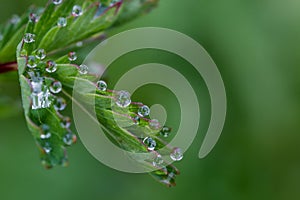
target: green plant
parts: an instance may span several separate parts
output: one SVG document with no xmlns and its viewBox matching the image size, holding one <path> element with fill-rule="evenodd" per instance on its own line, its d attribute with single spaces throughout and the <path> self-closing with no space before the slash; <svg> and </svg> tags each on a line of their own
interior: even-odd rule
<svg viewBox="0 0 300 200">
<path fill-rule="evenodd" d="M 149 108 L 141 103 L 132 103 L 129 95 L 126 91 L 112 91 L 108 89 L 106 83 L 102 81 L 97 81 L 95 75 L 88 73 L 88 66 L 82 65 L 79 56 L 85 56 L 74 53 L 84 45 L 104 38 L 105 33 L 110 31 L 114 27 L 124 23 L 152 9 L 157 4 L 157 0 L 87 0 L 83 1 L 75 0 L 51 0 L 44 9 L 32 7 L 21 17 L 14 16 L 9 22 L 0 29 L 0 73 L 14 70 L 18 70 L 22 96 L 22 103 L 28 127 L 34 138 L 39 148 L 42 162 L 47 169 L 57 165 L 67 166 L 68 162 L 66 148 L 76 142 L 76 135 L 69 129 L 71 119 L 61 114 L 67 104 L 65 98 L 69 98 L 75 81 L 79 79 L 87 84 L 92 85 L 97 89 L 95 94 L 85 91 L 81 91 L 82 97 L 88 102 L 96 98 L 96 107 L 97 119 L 106 130 L 106 134 L 115 144 L 128 151 L 139 152 L 146 152 L 155 150 L 167 145 L 161 138 L 160 134 L 167 134 L 171 129 L 167 127 L 161 127 L 158 122 L 149 118 L 147 113 Z M 167 165 L 157 154 L 156 162 L 149 160 L 149 166 L 155 170 L 149 174 L 169 187 L 175 185 L 175 176 L 180 172 L 172 165 Z M 130 129 L 118 127 L 114 119 L 115 115 L 119 117 L 121 121 L 127 121 L 134 122 Z M 168 154 L 173 152 L 178 153 L 178 161 L 182 156 L 178 149 L 169 148 Z M 136 133 L 142 131 L 147 137 L 139 138 Z M 112 105 L 119 108 L 113 110 Z"/>
</svg>

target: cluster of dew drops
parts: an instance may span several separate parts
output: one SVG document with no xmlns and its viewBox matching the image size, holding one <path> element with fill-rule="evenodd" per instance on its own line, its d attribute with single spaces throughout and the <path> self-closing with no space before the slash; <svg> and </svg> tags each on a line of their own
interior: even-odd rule
<svg viewBox="0 0 300 200">
<path fill-rule="evenodd" d="M 57 71 L 58 67 L 57 63 L 51 59 L 46 61 L 47 54 L 44 49 L 36 49 L 32 54 L 27 56 L 26 68 L 27 68 L 26 72 L 30 78 L 30 83 L 32 90 L 32 92 L 30 96 L 31 100 L 31 109 L 34 110 L 48 108 L 53 105 L 57 113 L 61 120 L 61 124 L 62 128 L 66 129 L 66 133 L 63 135 L 62 140 L 65 145 L 69 146 L 76 142 L 76 135 L 70 130 L 71 122 L 70 118 L 62 115 L 58 112 L 64 111 L 67 105 L 66 101 L 63 97 L 57 96 L 62 92 L 63 86 L 61 82 L 50 77 L 49 76 Z M 50 131 L 50 127 L 46 124 L 42 124 L 41 127 L 42 133 L 40 136 L 40 144 L 46 154 L 50 154 L 53 149 L 52 148 L 50 141 L 52 135 Z M 35 34 L 31 33 L 25 33 L 23 39 L 24 43 L 30 44 L 35 42 Z M 72 10 L 72 15 L 77 17 L 83 14 L 81 6 L 75 5 Z M 67 27 L 67 18 L 60 17 L 57 22 L 57 27 Z M 39 17 L 37 14 L 31 13 L 29 16 L 29 20 L 34 23 L 38 23 Z M 88 68 L 84 65 L 79 65 L 78 68 L 80 74 L 88 74 Z M 69 52 L 68 57 L 69 61 L 72 62 L 77 60 L 76 52 Z M 62 0 L 53 0 L 54 5 L 62 4 Z M 42 72 L 41 68 L 43 68 L 45 72 Z"/>
<path fill-rule="evenodd" d="M 27 57 L 27 64 L 28 72 L 32 89 L 31 99 L 32 101 L 32 109 L 49 108 L 53 103 L 53 105 L 57 112 L 62 111 L 66 108 L 67 105 L 66 100 L 61 97 L 57 96 L 62 90 L 62 83 L 54 79 L 41 76 L 37 66 L 41 63 L 43 63 L 47 56 L 44 49 L 36 49 L 33 54 Z M 131 101 L 131 94 L 124 90 L 115 92 L 113 99 L 116 105 L 121 108 L 125 108 L 135 103 Z M 67 145 L 73 144 L 76 140 L 76 136 L 69 129 L 71 122 L 70 118 L 61 116 L 62 119 L 61 126 L 68 130 L 63 138 L 63 142 Z M 148 120 L 149 128 L 159 132 L 162 137 L 168 137 L 171 131 L 171 128 L 164 126 L 162 127 L 157 119 Z M 47 154 L 52 151 L 50 143 L 47 142 L 47 139 L 51 138 L 51 134 L 49 131 L 49 126 L 45 124 L 41 126 L 43 133 L 39 138 L 44 141 L 43 148 Z M 140 103 L 136 115 L 133 119 L 134 123 L 138 124 L 141 118 L 146 119 L 144 118 L 150 115 L 150 108 L 146 105 Z M 141 140 L 147 147 L 149 151 L 155 151 L 157 144 L 154 138 L 149 135 Z M 180 161 L 183 157 L 182 149 L 175 147 L 170 154 L 170 158 L 174 161 Z M 47 74 L 55 73 L 58 67 L 55 61 L 49 60 L 46 63 L 45 70 Z M 164 161 L 159 153 L 156 153 L 152 163 L 156 167 L 160 167 L 163 165 Z M 106 92 L 108 87 L 106 82 L 100 79 L 96 84 L 97 89 L 102 92 Z M 78 17 L 82 15 L 83 11 L 81 7 L 77 5 L 74 5 L 72 11 L 72 16 Z M 26 33 L 23 39 L 24 43 L 31 43 L 35 42 L 35 35 L 31 33 Z M 83 75 L 88 74 L 89 70 L 88 66 L 83 64 L 78 66 L 79 73 Z M 57 22 L 57 26 L 62 27 L 67 27 L 67 18 L 60 17 Z M 77 57 L 76 52 L 69 52 L 68 57 L 69 61 L 76 61 Z M 30 14 L 29 19 L 33 22 L 37 22 L 40 18 L 35 14 Z M 62 3 L 62 0 L 53 0 L 53 4 L 58 5 Z M 50 86 L 44 84 L 46 78 L 51 83 Z"/>
</svg>

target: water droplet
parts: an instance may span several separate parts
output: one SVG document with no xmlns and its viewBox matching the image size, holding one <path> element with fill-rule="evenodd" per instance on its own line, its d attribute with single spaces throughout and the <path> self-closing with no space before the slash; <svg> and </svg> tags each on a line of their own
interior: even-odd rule
<svg viewBox="0 0 300 200">
<path fill-rule="evenodd" d="M 148 150 L 150 150 L 151 151 L 155 149 L 156 145 L 156 141 L 150 137 L 146 137 L 143 141 L 143 143 L 147 146 Z"/>
<path fill-rule="evenodd" d="M 153 160 L 152 164 L 153 164 L 154 167 L 160 167 L 158 168 L 162 167 L 162 166 L 164 162 L 164 160 L 163 160 L 161 155 L 159 154 L 157 154 Z"/>
<path fill-rule="evenodd" d="M 72 15 L 75 17 L 81 16 L 83 13 L 83 11 L 81 7 L 77 5 L 74 5 L 72 11 Z"/>
<path fill-rule="evenodd" d="M 33 23 L 37 23 L 39 20 L 39 16 L 38 15 L 34 13 L 30 13 L 29 18 L 29 20 Z"/>
<path fill-rule="evenodd" d="M 53 73 L 56 72 L 57 68 L 57 64 L 53 61 L 47 61 L 46 71 L 49 73 Z"/>
<path fill-rule="evenodd" d="M 142 117 L 148 116 L 150 113 L 150 108 L 146 105 L 141 106 L 138 110 L 138 115 Z"/>
<path fill-rule="evenodd" d="M 44 124 L 41 126 L 43 132 L 40 136 L 40 138 L 44 140 L 45 139 L 49 139 L 51 137 L 50 128 L 48 125 Z"/>
<path fill-rule="evenodd" d="M 35 56 L 30 55 L 29 57 L 28 55 L 27 62 L 27 67 L 31 68 L 35 68 L 37 65 L 35 61 L 36 61 Z"/>
<path fill-rule="evenodd" d="M 114 6 L 113 5 L 120 2 L 120 0 L 111 0 L 110 5 L 110 6 Z"/>
<path fill-rule="evenodd" d="M 170 158 L 174 161 L 178 161 L 182 160 L 183 156 L 182 150 L 180 148 L 176 147 L 177 148 L 174 148 L 170 155 Z"/>
<path fill-rule="evenodd" d="M 77 60 L 77 56 L 76 52 L 69 52 L 68 54 L 68 58 L 70 61 L 74 61 Z"/>
<path fill-rule="evenodd" d="M 57 81 L 53 81 L 50 87 L 50 91 L 55 94 L 60 93 L 62 90 L 62 86 L 61 82 Z"/>
<path fill-rule="evenodd" d="M 23 38 L 25 43 L 31 43 L 35 42 L 35 34 L 29 33 L 25 33 L 24 38 Z"/>
<path fill-rule="evenodd" d="M 20 17 L 17 15 L 13 15 L 10 21 L 12 24 L 16 24 L 20 22 Z"/>
<path fill-rule="evenodd" d="M 42 80 L 38 80 L 36 81 L 32 81 L 31 83 L 32 89 L 33 91 L 31 95 L 32 103 L 32 109 L 34 109 L 49 108 L 51 104 L 50 97 L 51 94 L 50 93 L 48 89 L 44 87 Z"/>
<path fill-rule="evenodd" d="M 40 93 L 42 91 L 43 85 L 43 81 L 42 79 L 34 78 L 35 80 L 31 82 L 31 86 L 34 93 Z"/>
<path fill-rule="evenodd" d="M 76 142 L 77 138 L 76 135 L 69 131 L 69 132 L 66 133 L 63 137 L 63 142 L 67 145 L 69 146 Z"/>
<path fill-rule="evenodd" d="M 136 116 L 133 118 L 134 124 L 138 125 L 140 122 L 140 117 L 138 116 Z"/>
<path fill-rule="evenodd" d="M 61 111 L 65 109 L 67 105 L 66 101 L 65 99 L 61 97 L 57 97 L 54 101 L 54 108 L 59 111 Z"/>
<path fill-rule="evenodd" d="M 42 60 L 46 58 L 46 53 L 44 49 L 38 49 L 35 53 L 36 58 L 40 60 Z"/>
<path fill-rule="evenodd" d="M 66 27 L 67 25 L 67 19 L 63 17 L 59 17 L 61 18 L 58 18 L 57 25 L 59 27 Z"/>
<path fill-rule="evenodd" d="M 107 89 L 107 85 L 105 81 L 101 80 L 97 82 L 97 86 L 100 91 L 106 91 Z"/>
<path fill-rule="evenodd" d="M 45 92 L 36 93 L 32 93 L 31 95 L 32 103 L 32 109 L 34 109 L 49 108 L 51 104 L 51 102 L 49 98 L 50 97 L 50 93 L 47 89 Z"/>
<path fill-rule="evenodd" d="M 52 150 L 51 144 L 48 142 L 43 142 L 42 147 L 46 154 L 49 154 Z"/>
<path fill-rule="evenodd" d="M 56 5 L 58 5 L 62 3 L 62 0 L 52 0 L 52 2 Z"/>
<path fill-rule="evenodd" d="M 86 65 L 83 64 L 79 66 L 79 73 L 83 75 L 87 74 L 89 69 L 88 68 Z"/>
<path fill-rule="evenodd" d="M 171 131 L 171 128 L 165 126 L 161 129 L 160 134 L 164 137 L 168 137 Z"/>
<path fill-rule="evenodd" d="M 118 91 L 115 96 L 115 102 L 117 105 L 118 106 L 123 108 L 128 107 L 131 103 L 131 94 L 129 92 L 125 91 L 121 90 L 123 91 Z"/>
<path fill-rule="evenodd" d="M 83 43 L 84 42 L 80 41 L 76 43 L 77 48 L 78 47 L 82 47 L 83 45 Z"/>
<path fill-rule="evenodd" d="M 61 126 L 64 128 L 69 128 L 71 125 L 71 119 L 68 117 L 64 117 L 61 122 Z"/>
<path fill-rule="evenodd" d="M 149 121 L 149 127 L 154 130 L 158 130 L 162 127 L 161 126 L 158 120 L 157 119 L 153 119 Z"/>
</svg>

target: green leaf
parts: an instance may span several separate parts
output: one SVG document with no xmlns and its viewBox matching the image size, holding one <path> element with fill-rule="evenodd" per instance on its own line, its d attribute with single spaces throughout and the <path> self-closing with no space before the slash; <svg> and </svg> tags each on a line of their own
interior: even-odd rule
<svg viewBox="0 0 300 200">
<path fill-rule="evenodd" d="M 28 22 L 26 26 L 22 23 L 23 31 L 35 35 L 34 41 L 29 42 L 21 41 L 17 50 L 17 57 L 19 77 L 21 88 L 24 112 L 28 127 L 32 134 L 40 150 L 42 162 L 47 169 L 57 165 L 67 165 L 68 159 L 65 149 L 76 141 L 76 136 L 69 129 L 69 122 L 67 117 L 62 114 L 68 97 L 76 103 L 83 103 L 91 106 L 95 102 L 96 117 L 108 138 L 115 144 L 129 152 L 144 153 L 150 152 L 148 146 L 143 142 L 144 138 L 149 137 L 156 141 L 155 153 L 169 156 L 173 148 L 161 139 L 159 130 L 153 130 L 149 125 L 151 119 L 147 117 L 138 119 L 140 123 L 136 123 L 137 111 L 141 104 L 132 104 L 126 108 L 121 108 L 116 105 L 115 100 L 116 91 L 100 91 L 96 86 L 97 76 L 90 74 L 81 74 L 79 70 L 80 67 L 76 61 L 70 61 L 67 55 L 60 55 L 66 49 L 71 49 L 77 42 L 86 40 L 100 35 L 114 25 L 127 21 L 150 10 L 157 4 L 157 0 L 144 0 L 104 1 L 88 0 L 84 1 L 74 0 L 69 0 L 55 6 L 51 0 L 42 13 L 38 22 Z M 178 170 L 164 161 L 161 167 L 153 166 L 153 160 L 147 160 L 142 164 L 145 168 L 155 170 L 150 174 L 160 182 L 168 186 L 175 186 L 175 176 L 179 174 Z M 80 99 L 73 99 L 68 92 L 72 91 L 75 80 L 80 86 L 80 90 L 76 91 L 80 94 Z M 72 11 L 74 4 L 82 7 L 82 16 L 73 16 Z M 60 17 L 67 18 L 67 27 L 58 27 L 57 22 Z M 41 48 L 48 52 L 46 58 L 41 58 L 37 53 Z M 54 90 L 53 83 L 62 83 L 62 92 Z M 9 48 L 13 47 L 12 43 L 6 42 Z M 156 152 L 160 149 L 165 151 Z M 52 66 L 51 70 L 47 69 Z"/>
</svg>

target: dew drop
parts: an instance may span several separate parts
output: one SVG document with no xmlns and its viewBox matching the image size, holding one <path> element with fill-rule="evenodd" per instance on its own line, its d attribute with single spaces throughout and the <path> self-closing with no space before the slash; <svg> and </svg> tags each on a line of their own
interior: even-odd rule
<svg viewBox="0 0 300 200">
<path fill-rule="evenodd" d="M 44 140 L 45 139 L 49 139 L 51 137 L 50 128 L 48 125 L 44 124 L 41 126 L 43 132 L 40 136 L 40 138 Z"/>
<path fill-rule="evenodd" d="M 64 128 L 69 128 L 71 125 L 71 119 L 68 117 L 64 117 L 61 122 L 61 126 Z"/>
<path fill-rule="evenodd" d="M 179 148 L 177 147 L 173 149 L 170 155 L 170 158 L 174 161 L 178 161 L 182 160 L 183 156 L 182 150 Z"/>
<path fill-rule="evenodd" d="M 46 51 L 43 49 L 38 49 L 35 54 L 36 58 L 40 60 L 42 60 L 46 58 Z"/>
<path fill-rule="evenodd" d="M 35 42 L 35 34 L 30 33 L 26 33 L 24 36 L 24 38 L 23 38 L 25 43 L 31 43 Z"/>
<path fill-rule="evenodd" d="M 97 82 L 97 87 L 100 91 L 104 91 L 103 92 L 107 90 L 107 83 L 105 81 L 101 80 Z"/>
<path fill-rule="evenodd" d="M 83 13 L 83 11 L 81 7 L 77 5 L 74 5 L 72 11 L 72 15 L 75 17 L 81 16 Z"/>
<path fill-rule="evenodd" d="M 89 69 L 88 68 L 86 65 L 83 64 L 79 66 L 79 73 L 83 75 L 87 74 Z"/>
<path fill-rule="evenodd" d="M 44 142 L 42 145 L 42 147 L 46 154 L 49 154 L 52 150 L 51 144 L 48 142 Z"/>
<path fill-rule="evenodd" d="M 60 93 L 62 90 L 62 86 L 61 82 L 57 81 L 53 81 L 50 87 L 50 91 L 55 94 Z"/>
<path fill-rule="evenodd" d="M 136 116 L 133 118 L 134 124 L 138 125 L 140 122 L 140 117 L 138 116 Z"/>
<path fill-rule="evenodd" d="M 30 13 L 29 18 L 29 20 L 33 23 L 37 23 L 39 20 L 39 16 L 38 15 L 34 13 Z"/>
<path fill-rule="evenodd" d="M 61 97 L 57 97 L 54 101 L 54 107 L 57 111 L 61 111 L 65 109 L 67 105 L 66 101 L 65 99 Z"/>
<path fill-rule="evenodd" d="M 149 127 L 154 130 L 158 130 L 162 127 L 161 126 L 158 120 L 157 119 L 153 119 L 149 121 Z"/>
<path fill-rule="evenodd" d="M 53 61 L 47 61 L 46 70 L 48 73 L 52 73 L 56 72 L 57 68 L 57 64 Z"/>
<path fill-rule="evenodd" d="M 164 160 L 163 160 L 161 155 L 159 154 L 157 154 L 153 160 L 152 164 L 153 164 L 154 167 L 162 167 L 162 166 L 164 162 Z"/>
<path fill-rule="evenodd" d="M 115 102 L 117 105 L 118 106 L 123 108 L 128 107 L 131 103 L 131 94 L 129 92 L 122 90 L 123 91 L 118 91 L 115 96 Z"/>
<path fill-rule="evenodd" d="M 58 18 L 57 25 L 59 27 L 66 27 L 67 25 L 67 19 L 63 17 L 59 17 L 61 18 Z"/>
<path fill-rule="evenodd" d="M 58 5 L 62 3 L 62 0 L 52 0 L 53 4 Z"/>
<path fill-rule="evenodd" d="M 113 5 L 120 2 L 120 0 L 111 0 L 110 5 L 110 6 L 114 6 Z"/>
<path fill-rule="evenodd" d="M 38 80 L 36 81 L 32 81 L 31 83 L 32 89 L 33 91 L 31 95 L 32 105 L 32 109 L 34 109 L 49 108 L 51 104 L 50 95 L 51 95 L 48 89 L 44 87 L 42 80 Z"/>
<path fill-rule="evenodd" d="M 50 97 L 50 93 L 49 90 L 44 91 L 46 92 L 34 93 L 31 94 L 32 104 L 32 108 L 33 110 L 38 109 L 45 108 L 49 108 L 51 104 L 51 102 L 49 98 Z"/>
<path fill-rule="evenodd" d="M 27 67 L 31 68 L 31 69 L 36 67 L 37 66 L 35 56 L 30 55 L 29 57 L 28 55 L 27 62 Z"/>
<path fill-rule="evenodd" d="M 76 142 L 77 138 L 76 135 L 69 131 L 69 132 L 66 133 L 63 137 L 63 142 L 67 145 L 69 146 Z"/>
<path fill-rule="evenodd" d="M 78 47 L 82 47 L 83 45 L 83 43 L 84 42 L 80 41 L 76 43 L 77 48 Z"/>
<path fill-rule="evenodd" d="M 149 115 L 150 113 L 150 108 L 146 105 L 141 106 L 138 110 L 138 114 L 140 117 L 144 117 Z"/>
<path fill-rule="evenodd" d="M 143 143 L 147 146 L 148 150 L 153 151 L 155 149 L 156 145 L 156 141 L 150 137 L 146 137 L 145 139 L 144 137 Z"/>
<path fill-rule="evenodd" d="M 160 134 L 161 135 L 164 137 L 168 137 L 170 135 L 171 129 L 171 128 L 165 126 L 161 129 Z"/>
<path fill-rule="evenodd" d="M 10 18 L 10 22 L 13 24 L 16 24 L 20 22 L 21 19 L 20 18 L 18 15 L 13 15 L 11 19 Z"/>
<path fill-rule="evenodd" d="M 77 60 L 77 56 L 76 52 L 69 52 L 68 54 L 68 58 L 70 61 L 74 61 Z"/>
</svg>

